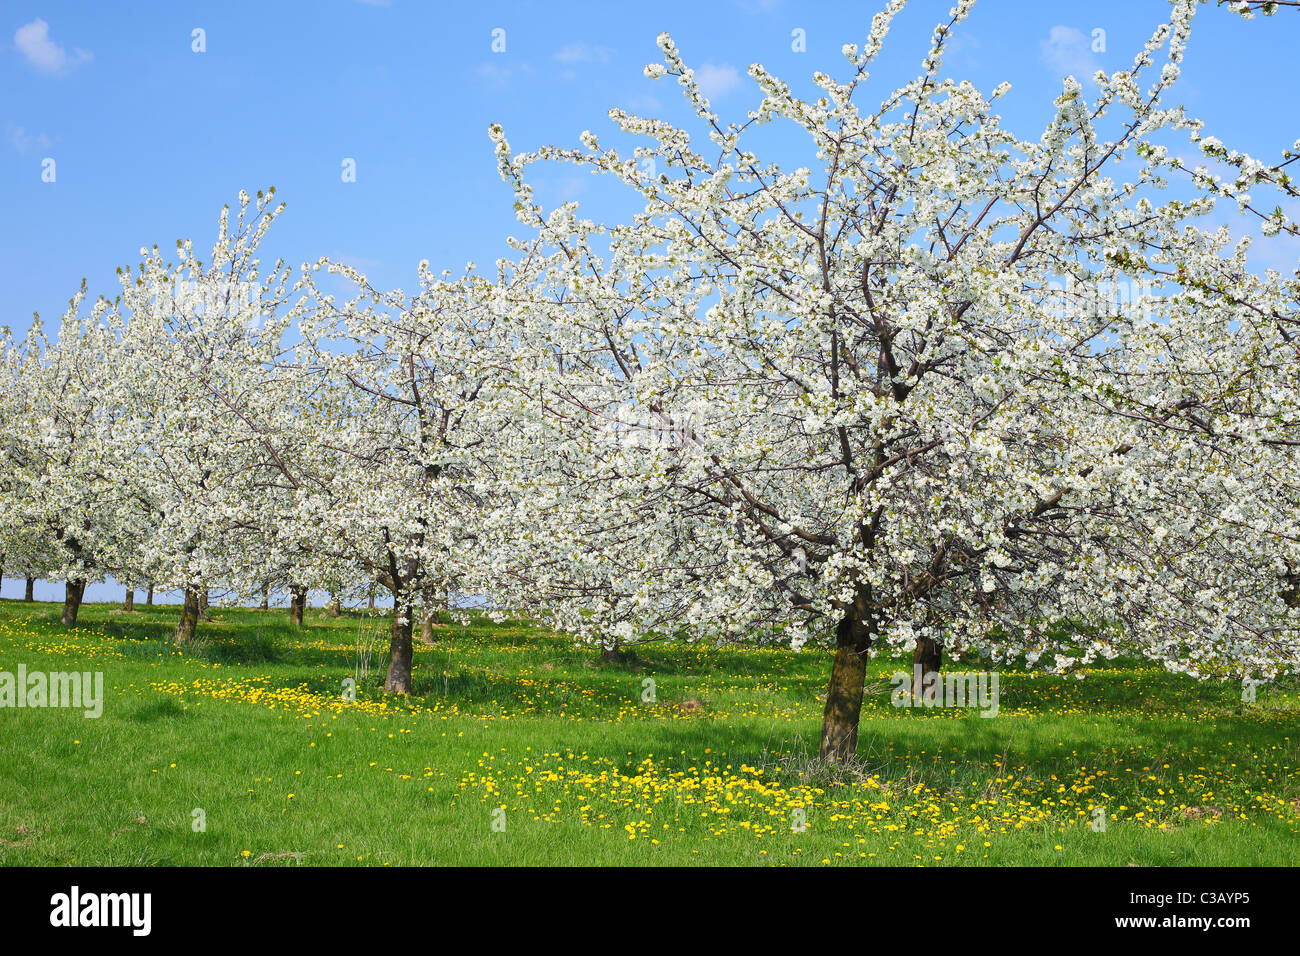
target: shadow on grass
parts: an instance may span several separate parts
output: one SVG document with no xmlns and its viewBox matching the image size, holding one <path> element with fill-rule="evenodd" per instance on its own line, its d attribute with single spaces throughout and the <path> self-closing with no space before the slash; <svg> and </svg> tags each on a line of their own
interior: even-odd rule
<svg viewBox="0 0 1300 956">
<path fill-rule="evenodd" d="M 151 723 L 162 720 L 172 720 L 190 716 L 181 704 L 172 698 L 165 698 L 136 707 L 130 714 L 130 719 L 139 723 Z"/>
</svg>

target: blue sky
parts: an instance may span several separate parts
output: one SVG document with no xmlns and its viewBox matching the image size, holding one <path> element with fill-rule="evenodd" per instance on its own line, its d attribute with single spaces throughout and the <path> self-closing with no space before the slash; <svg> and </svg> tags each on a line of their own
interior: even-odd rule
<svg viewBox="0 0 1300 956">
<path fill-rule="evenodd" d="M 470 258 L 486 267 L 504 251 L 503 237 L 517 231 L 510 192 L 497 177 L 487 126 L 500 121 L 516 151 L 549 143 L 576 144 L 580 131 L 612 132 L 605 110 L 614 105 L 672 118 L 683 116 L 675 84 L 646 80 L 641 69 L 658 58 L 655 36 L 668 29 L 725 118 L 740 117 L 759 100 L 745 67 L 758 60 L 803 92 L 814 70 L 841 70 L 840 45 L 863 40 L 879 4 L 746 0 L 609 4 L 323 0 L 318 3 L 108 3 L 5 0 L 0 14 L 0 323 L 23 331 L 35 310 L 53 322 L 84 275 L 93 293 L 115 291 L 114 268 L 137 261 L 139 247 L 191 236 L 200 248 L 211 242 L 219 209 L 242 189 L 275 185 L 288 208 L 268 241 L 269 250 L 295 263 L 325 255 L 352 262 L 382 285 L 412 287 L 419 259 L 456 271 Z M 1165 0 L 980 0 L 945 62 L 946 72 L 989 90 L 1004 79 L 1014 84 L 1002 111 L 1013 130 L 1036 137 L 1049 116 L 1062 76 L 1123 67 L 1169 10 Z M 1295 59 L 1300 45 L 1300 15 L 1288 11 L 1250 22 L 1208 5 L 1198 15 L 1178 98 L 1228 145 L 1273 159 L 1300 136 Z M 918 0 L 899 17 L 873 77 L 872 97 L 913 76 L 934 27 L 947 13 L 951 0 Z M 606 200 L 595 181 L 568 168 L 541 173 L 538 195 L 546 205 L 572 198 L 598 206 Z M 1296 250 L 1289 246 L 1269 264 L 1295 266 Z M 343 160 L 356 160 L 356 182 L 342 182 Z M 505 52 L 492 52 L 493 30 L 505 30 Z M 41 181 L 45 159 L 55 160 L 55 182 Z M 1091 51 L 1094 30 L 1104 30 L 1105 52 Z M 194 29 L 203 29 L 206 52 L 193 52 Z M 796 28 L 806 35 L 806 52 L 791 49 Z M 773 147 L 796 156 L 794 140 Z"/>
<path fill-rule="evenodd" d="M 0 271 L 4 324 L 25 329 L 33 310 L 55 319 L 84 275 L 93 291 L 113 292 L 115 266 L 136 262 L 139 247 L 192 236 L 200 247 L 211 240 L 218 210 L 240 190 L 275 185 L 289 206 L 270 239 L 271 250 L 294 262 L 329 255 L 348 259 L 385 285 L 410 286 L 420 258 L 456 271 L 470 258 L 486 266 L 503 251 L 502 238 L 517 230 L 508 190 L 497 177 L 486 127 L 501 121 L 516 151 L 550 142 L 573 144 L 582 130 L 610 131 L 605 111 L 615 105 L 680 116 L 675 85 L 644 79 L 641 68 L 658 57 L 654 37 L 666 28 L 707 83 L 723 116 L 740 116 L 758 100 L 744 68 L 758 60 L 802 90 L 815 69 L 840 69 L 840 45 L 863 40 L 877 3 L 797 3 L 790 0 L 635 4 L 378 2 L 117 4 L 7 1 L 0 16 Z M 1169 8 L 1164 0 L 1103 2 L 980 0 L 946 63 L 947 71 L 989 89 L 1004 78 L 1014 85 L 1003 105 L 1012 127 L 1026 134 L 1040 130 L 1063 75 L 1124 65 Z M 1300 14 L 1246 21 L 1208 5 L 1198 15 L 1180 98 L 1227 144 L 1273 158 L 1300 135 L 1295 66 Z M 949 1 L 919 0 L 900 16 L 875 75 L 879 92 L 912 73 Z M 540 199 L 598 201 L 598 183 L 570 169 L 554 169 L 539 180 Z M 341 162 L 356 160 L 357 182 L 342 183 Z M 505 29 L 506 52 L 491 52 L 493 29 Z M 56 182 L 42 182 L 42 161 L 55 159 Z M 195 28 L 205 30 L 206 53 L 191 51 Z M 1090 51 L 1095 29 L 1105 30 L 1106 52 Z M 792 51 L 791 32 L 806 32 L 807 51 Z"/>
</svg>

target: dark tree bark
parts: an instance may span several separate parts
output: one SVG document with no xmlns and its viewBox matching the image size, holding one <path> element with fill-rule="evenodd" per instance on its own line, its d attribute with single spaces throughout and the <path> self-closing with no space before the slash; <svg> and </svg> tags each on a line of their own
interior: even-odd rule
<svg viewBox="0 0 1300 956">
<path fill-rule="evenodd" d="M 341 616 L 342 612 L 341 602 L 337 596 L 331 593 L 331 599 L 328 606 L 328 613 L 333 617 L 337 617 Z"/>
<path fill-rule="evenodd" d="M 413 608 L 409 607 L 403 608 L 403 603 L 399 598 L 395 601 L 390 646 L 390 661 L 384 688 L 384 692 L 410 695 L 412 686 L 413 648 Z"/>
<path fill-rule="evenodd" d="M 924 686 L 933 675 L 936 680 L 942 664 L 942 645 L 930 638 L 918 638 L 914 649 L 913 662 L 913 699 L 918 701 L 922 698 Z"/>
<path fill-rule="evenodd" d="M 199 593 L 199 607 L 202 620 L 210 622 L 213 620 L 210 607 L 210 592 L 208 588 L 204 588 Z"/>
<path fill-rule="evenodd" d="M 263 612 L 269 610 L 269 599 L 270 591 L 269 584 L 264 584 L 262 588 L 262 598 L 260 608 Z"/>
<path fill-rule="evenodd" d="M 76 625 L 84 592 L 87 583 L 83 580 L 69 581 L 65 583 L 65 599 L 62 612 L 61 622 L 64 626 L 71 627 Z"/>
<path fill-rule="evenodd" d="M 187 588 L 184 593 L 184 602 L 182 606 L 181 615 L 175 637 L 177 645 L 187 645 L 194 641 L 201 612 L 201 598 L 198 589 Z"/>
<path fill-rule="evenodd" d="M 27 576 L 25 584 L 25 592 L 24 601 L 29 602 L 34 602 L 34 587 L 35 579 L 29 576 Z"/>
<path fill-rule="evenodd" d="M 620 642 L 616 641 L 610 646 L 602 645 L 601 652 L 599 657 L 600 663 L 623 664 L 624 660 Z"/>
<path fill-rule="evenodd" d="M 867 604 L 860 598 L 838 623 L 836 631 L 837 645 L 825 707 L 819 753 L 823 763 L 844 763 L 852 761 L 856 755 L 859 725 L 865 677 L 866 657 L 874 636 L 874 618 Z"/>
<path fill-rule="evenodd" d="M 303 627 L 307 597 L 307 589 L 293 584 L 291 591 L 290 619 L 293 626 Z"/>
<path fill-rule="evenodd" d="M 154 602 L 154 590 L 151 585 L 146 592 L 146 606 L 152 606 Z"/>
<path fill-rule="evenodd" d="M 134 613 L 135 592 L 134 588 L 129 585 L 126 589 L 124 603 L 124 610 L 129 613 Z"/>
</svg>

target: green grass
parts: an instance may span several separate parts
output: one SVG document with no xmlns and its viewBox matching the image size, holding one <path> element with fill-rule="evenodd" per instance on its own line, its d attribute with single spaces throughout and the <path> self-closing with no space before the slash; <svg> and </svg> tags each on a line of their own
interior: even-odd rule
<svg viewBox="0 0 1300 956">
<path fill-rule="evenodd" d="M 1296 863 L 1300 824 L 1299 695 L 1294 685 L 1264 689 L 1247 705 L 1234 684 L 1199 684 L 1143 665 L 1113 665 L 1079 680 L 1000 670 L 1001 714 L 986 720 L 972 711 L 895 709 L 887 678 L 902 662 L 873 660 L 855 772 L 832 780 L 812 762 L 830 656 L 823 651 L 648 645 L 631 665 L 599 665 L 593 650 L 520 622 L 446 627 L 416 654 L 416 698 L 384 698 L 378 687 L 386 665 L 385 620 L 310 612 L 305 629 L 292 630 L 283 611 L 216 609 L 197 649 L 181 655 L 170 642 L 176 608 L 153 607 L 128 615 L 107 605 L 86 605 L 77 630 L 61 629 L 54 606 L 0 600 L 0 670 L 102 670 L 106 696 L 102 718 L 62 709 L 0 709 L 0 862 L 7 864 L 319 865 L 502 864 L 1286 865 Z M 358 645 L 377 640 L 368 675 L 357 671 Z M 359 676 L 356 703 L 343 700 L 343 680 Z M 1104 806 L 1104 832 L 1089 825 Z M 654 681 L 654 701 L 643 700 L 647 678 Z M 202 810 L 207 828 L 195 830 L 194 810 Z"/>
</svg>

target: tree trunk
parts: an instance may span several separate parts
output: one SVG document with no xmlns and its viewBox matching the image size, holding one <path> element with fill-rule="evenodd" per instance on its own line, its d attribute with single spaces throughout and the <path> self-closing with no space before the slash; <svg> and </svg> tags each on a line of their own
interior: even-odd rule
<svg viewBox="0 0 1300 956">
<path fill-rule="evenodd" d="M 399 599 L 395 599 L 390 646 L 390 661 L 384 688 L 385 693 L 411 694 L 412 683 L 413 645 L 413 624 L 412 619 L 413 607 L 402 608 L 403 602 Z"/>
<path fill-rule="evenodd" d="M 426 608 L 421 620 L 420 639 L 421 643 L 432 646 L 435 642 L 434 633 L 434 628 L 437 618 L 437 611 Z"/>
<path fill-rule="evenodd" d="M 1288 608 L 1300 608 L 1300 573 L 1288 571 L 1284 578 L 1284 583 L 1281 592 L 1281 597 Z"/>
<path fill-rule="evenodd" d="M 210 592 L 208 588 L 204 588 L 199 593 L 199 607 L 202 618 L 205 621 L 211 622 L 213 619 L 210 608 Z"/>
<path fill-rule="evenodd" d="M 291 589 L 290 619 L 293 626 L 299 627 L 303 626 L 307 596 L 306 588 L 294 585 Z"/>
<path fill-rule="evenodd" d="M 328 611 L 331 617 L 339 617 L 342 613 L 341 603 L 337 595 L 331 593 L 331 599 L 328 606 Z"/>
<path fill-rule="evenodd" d="M 133 587 L 128 586 L 125 593 L 124 606 L 124 610 L 129 613 L 133 613 L 134 609 L 135 591 Z"/>
<path fill-rule="evenodd" d="M 68 581 L 65 585 L 65 599 L 62 612 L 61 622 L 64 626 L 71 627 L 76 625 L 80 608 L 84 594 L 86 583 L 84 579 L 75 581 Z"/>
<path fill-rule="evenodd" d="M 146 606 L 152 606 L 154 602 L 154 590 L 152 586 L 150 586 L 147 591 L 146 596 Z"/>
<path fill-rule="evenodd" d="M 931 677 L 936 681 L 942 662 L 942 645 L 930 638 L 917 638 L 913 658 L 913 701 L 922 701 L 924 687 Z"/>
<path fill-rule="evenodd" d="M 601 652 L 599 657 L 600 663 L 621 664 L 625 661 L 621 649 L 621 644 L 616 640 L 612 645 L 608 646 L 602 645 Z"/>
<path fill-rule="evenodd" d="M 372 584 L 369 590 L 368 597 L 368 610 L 374 610 L 376 605 L 376 587 Z"/>
<path fill-rule="evenodd" d="M 264 584 L 262 588 L 262 598 L 260 608 L 263 611 L 269 611 L 269 597 L 270 591 L 269 584 Z"/>
<path fill-rule="evenodd" d="M 827 694 L 819 752 L 823 763 L 844 763 L 852 761 L 856 755 L 859 723 L 864 687 L 867 652 L 872 642 L 874 629 L 870 614 L 859 599 L 858 605 L 846 613 L 837 626 L 837 648 Z"/>
<path fill-rule="evenodd" d="M 25 592 L 24 601 L 29 602 L 34 602 L 34 586 L 35 580 L 30 576 L 26 578 L 25 587 Z"/>
<path fill-rule="evenodd" d="M 201 598 L 199 592 L 192 588 L 187 588 L 184 593 L 184 601 L 178 626 L 175 636 L 176 645 L 187 645 L 195 639 L 201 610 Z"/>
</svg>

